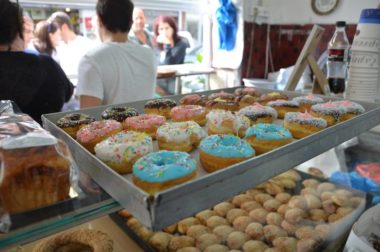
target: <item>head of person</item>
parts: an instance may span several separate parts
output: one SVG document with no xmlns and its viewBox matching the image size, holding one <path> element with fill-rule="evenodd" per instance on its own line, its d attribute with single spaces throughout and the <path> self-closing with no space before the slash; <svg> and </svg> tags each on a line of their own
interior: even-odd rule
<svg viewBox="0 0 380 252">
<path fill-rule="evenodd" d="M 167 37 L 172 39 L 175 44 L 179 39 L 179 37 L 177 33 L 178 31 L 177 25 L 175 19 L 169 16 L 160 16 L 155 19 L 153 27 L 154 36 L 156 39 L 159 35 L 163 35 Z M 162 51 L 163 45 L 158 43 L 157 45 Z"/>
<path fill-rule="evenodd" d="M 98 18 L 98 26 L 100 38 L 103 42 L 104 38 L 104 34 L 107 32 L 112 33 L 123 33 L 127 34 L 131 28 L 132 22 L 133 22 L 132 17 L 134 7 L 133 3 L 129 0 L 98 0 L 96 7 L 96 11 Z"/>
<path fill-rule="evenodd" d="M 132 31 L 137 32 L 139 32 L 144 31 L 145 27 L 145 16 L 144 12 L 141 8 L 137 8 L 135 7 L 133 11 L 133 18 Z"/>
<path fill-rule="evenodd" d="M 34 37 L 34 23 L 33 21 L 27 13 L 24 13 L 23 18 L 24 23 L 23 28 L 23 34 L 25 45 L 26 48 L 28 45 Z"/>
<path fill-rule="evenodd" d="M 57 23 L 59 27 L 61 34 L 62 40 L 66 43 L 69 41 L 72 36 L 73 32 L 75 35 L 74 30 L 73 25 L 72 25 L 70 17 L 67 13 L 60 11 L 54 13 L 50 16 L 49 21 Z"/>
<path fill-rule="evenodd" d="M 6 46 L 11 49 L 13 43 L 17 40 L 23 40 L 23 18 L 22 11 L 21 7 L 17 4 L 9 1 L 10 0 L 2 0 L 0 3 L 0 15 L 1 19 L 0 26 L 0 46 Z"/>
<path fill-rule="evenodd" d="M 49 21 L 41 21 L 37 23 L 35 31 L 35 37 L 34 44 L 37 49 L 40 53 L 45 53 L 49 55 L 52 55 L 58 45 L 61 38 L 59 27 L 57 23 Z"/>
</svg>

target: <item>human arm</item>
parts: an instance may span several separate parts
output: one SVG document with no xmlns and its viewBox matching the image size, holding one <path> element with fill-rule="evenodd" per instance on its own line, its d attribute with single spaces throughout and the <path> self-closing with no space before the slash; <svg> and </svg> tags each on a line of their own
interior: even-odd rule
<svg viewBox="0 0 380 252">
<path fill-rule="evenodd" d="M 166 65 L 183 64 L 184 62 L 185 57 L 186 53 L 186 49 L 188 46 L 187 42 L 183 39 L 180 39 L 172 48 L 170 44 L 164 44 L 165 58 L 163 62 L 161 62 L 162 65 Z"/>
<path fill-rule="evenodd" d="M 84 95 L 81 95 L 79 99 L 80 101 L 80 108 L 87 108 L 94 107 L 102 105 L 102 100 L 96 97 Z"/>
<path fill-rule="evenodd" d="M 100 71 L 98 66 L 95 61 L 85 55 L 81 60 L 79 64 L 78 71 L 78 77 L 77 94 L 79 97 L 80 104 L 80 108 L 86 108 L 91 107 L 98 106 L 102 105 L 103 101 L 103 85 Z"/>
</svg>

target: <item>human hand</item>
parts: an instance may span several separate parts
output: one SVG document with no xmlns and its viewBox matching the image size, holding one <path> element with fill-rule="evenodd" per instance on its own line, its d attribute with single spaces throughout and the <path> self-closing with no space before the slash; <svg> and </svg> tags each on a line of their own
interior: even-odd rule
<svg viewBox="0 0 380 252">
<path fill-rule="evenodd" d="M 163 34 L 159 34 L 156 39 L 157 42 L 163 44 L 169 44 L 171 43 L 169 38 L 165 35 Z"/>
</svg>

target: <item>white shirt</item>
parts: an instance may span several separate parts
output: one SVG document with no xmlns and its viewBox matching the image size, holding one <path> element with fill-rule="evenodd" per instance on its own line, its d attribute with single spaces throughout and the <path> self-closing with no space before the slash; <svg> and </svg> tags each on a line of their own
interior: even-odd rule
<svg viewBox="0 0 380 252">
<path fill-rule="evenodd" d="M 100 45 L 89 52 L 81 59 L 79 66 L 78 84 L 76 93 L 78 96 L 83 95 L 96 97 L 102 100 L 103 105 L 122 103 L 153 98 L 156 81 L 157 61 L 153 52 L 151 49 L 130 42 L 122 43 L 114 43 L 108 42 Z"/>
<path fill-rule="evenodd" d="M 66 43 L 62 41 L 57 48 L 57 55 L 60 64 L 66 75 L 70 78 L 75 78 L 78 74 L 78 67 L 80 60 L 85 54 L 87 52 L 99 44 L 98 43 L 82 36 L 77 35 L 75 39 Z"/>
</svg>

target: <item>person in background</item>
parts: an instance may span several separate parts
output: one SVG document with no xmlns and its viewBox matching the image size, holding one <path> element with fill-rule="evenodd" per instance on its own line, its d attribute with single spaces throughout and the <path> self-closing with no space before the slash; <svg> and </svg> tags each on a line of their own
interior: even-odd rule
<svg viewBox="0 0 380 252">
<path fill-rule="evenodd" d="M 74 28 L 69 15 L 64 12 L 60 11 L 54 13 L 50 16 L 49 20 L 58 24 L 61 35 L 62 40 L 59 44 L 57 48 L 57 53 L 61 67 L 65 71 L 66 75 L 75 78 L 78 74 L 78 67 L 80 60 L 84 54 L 96 46 L 96 42 L 75 33 Z"/>
<path fill-rule="evenodd" d="M 145 28 L 145 16 L 144 11 L 140 8 L 135 7 L 133 11 L 133 23 L 131 29 L 129 33 L 129 40 L 133 42 L 138 44 L 147 46 L 151 48 L 152 48 L 152 37 L 151 33 L 147 30 Z"/>
<path fill-rule="evenodd" d="M 0 1 L 0 16 L 1 16 L 0 29 L 0 100 L 13 100 L 20 108 L 24 113 L 28 114 L 37 122 L 41 123 L 41 115 L 47 113 L 60 112 L 64 102 L 69 100 L 73 92 L 73 86 L 67 78 L 61 68 L 51 57 L 44 55 L 36 55 L 23 52 L 25 48 L 25 42 L 23 38 L 23 17 L 21 8 L 15 3 L 5 0 Z"/>
<path fill-rule="evenodd" d="M 31 42 L 34 37 L 34 23 L 32 19 L 30 17 L 27 12 L 24 12 L 23 15 L 23 19 L 24 23 L 23 28 L 23 35 L 25 47 L 25 49 L 24 51 L 28 53 L 38 54 L 38 51 L 30 45 Z"/>
<path fill-rule="evenodd" d="M 155 45 L 159 52 L 160 65 L 164 65 L 183 64 L 185 58 L 186 52 L 186 48 L 189 47 L 187 40 L 177 35 L 178 30 L 177 25 L 175 21 L 172 17 L 166 16 L 160 16 L 155 19 L 154 26 L 154 35 Z"/>
<path fill-rule="evenodd" d="M 79 66 L 79 72 L 77 90 L 81 108 L 91 107 L 103 105 L 128 102 L 152 98 L 154 94 L 154 90 L 156 77 L 157 63 L 153 52 L 150 48 L 143 47 L 128 41 L 128 33 L 132 24 L 133 3 L 129 0 L 98 0 L 96 7 L 98 19 L 98 28 L 102 44 L 85 54 L 81 60 Z"/>
<path fill-rule="evenodd" d="M 35 31 L 35 37 L 32 42 L 32 43 L 34 47 L 38 52 L 42 54 L 46 54 L 52 57 L 55 61 L 59 62 L 56 49 L 61 38 L 60 30 L 58 28 L 58 24 L 53 22 L 47 21 L 41 21 L 37 23 Z"/>
<path fill-rule="evenodd" d="M 155 19 L 153 28 L 154 34 L 155 49 L 159 58 L 159 65 L 166 65 L 183 64 L 185 57 L 186 53 L 186 49 L 189 45 L 186 39 L 179 36 L 178 31 L 177 25 L 175 21 L 172 17 L 166 16 L 160 16 Z M 157 83 L 157 92 L 161 95 L 170 95 L 174 94 L 175 90 L 175 78 L 167 78 L 165 79 L 159 79 Z"/>
</svg>

